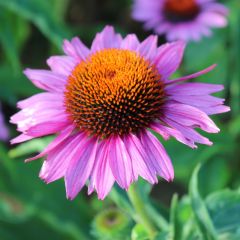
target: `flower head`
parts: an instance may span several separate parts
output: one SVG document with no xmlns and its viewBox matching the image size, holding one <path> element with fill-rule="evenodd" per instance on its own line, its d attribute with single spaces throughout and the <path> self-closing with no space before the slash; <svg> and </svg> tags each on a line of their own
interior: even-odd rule
<svg viewBox="0 0 240 240">
<path fill-rule="evenodd" d="M 23 133 L 11 142 L 18 143 L 34 138 L 57 133 L 57 137 L 43 152 L 27 161 L 46 156 L 39 176 L 48 183 L 64 177 L 66 185 L 67 198 L 73 199 L 89 179 L 88 189 L 91 194 L 95 189 L 100 200 L 106 196 L 116 181 L 120 187 L 125 189 L 140 176 L 153 184 L 157 182 L 158 175 L 170 182 L 174 177 L 174 171 L 170 160 L 163 146 L 151 131 L 155 131 L 167 139 L 171 136 L 192 148 L 196 148 L 196 143 L 211 145 L 210 141 L 194 130 L 198 127 L 207 132 L 215 133 L 219 130 L 208 115 L 229 111 L 229 108 L 223 105 L 224 100 L 210 95 L 223 89 L 221 85 L 198 83 L 184 83 L 183 81 L 191 79 L 210 71 L 213 67 L 208 68 L 198 73 L 175 80 L 169 80 L 170 75 L 176 71 L 181 61 L 185 46 L 184 42 L 177 42 L 157 47 L 157 36 L 151 36 L 141 43 L 133 33 L 123 38 L 114 32 L 113 27 L 107 27 L 96 36 L 89 50 L 78 38 L 74 38 L 70 41 L 65 40 L 63 46 L 65 56 L 52 56 L 47 62 L 51 70 L 25 70 L 26 76 L 38 87 L 46 91 L 19 102 L 18 107 L 22 110 L 11 118 L 11 122 L 18 125 L 18 130 Z"/>
<path fill-rule="evenodd" d="M 218 3 L 214 0 L 134 0 L 133 10 L 132 15 L 135 20 L 144 22 L 145 29 L 153 29 L 158 34 L 166 34 L 166 36 L 169 41 L 178 40 L 183 40 L 187 41 L 192 40 L 196 41 L 200 40 L 202 36 L 208 36 L 212 34 L 210 28 L 214 27 L 218 28 L 226 26 L 227 23 L 226 16 L 228 12 L 227 8 L 223 4 Z"/>
</svg>

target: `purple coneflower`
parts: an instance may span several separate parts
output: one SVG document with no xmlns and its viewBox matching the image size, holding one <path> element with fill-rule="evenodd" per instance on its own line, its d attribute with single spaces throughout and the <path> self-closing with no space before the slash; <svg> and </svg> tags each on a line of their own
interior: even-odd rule
<svg viewBox="0 0 240 240">
<path fill-rule="evenodd" d="M 132 15 L 135 20 L 144 22 L 145 23 L 144 27 L 147 29 L 153 29 L 158 34 L 166 34 L 166 36 L 169 41 L 178 40 L 183 40 L 187 41 L 192 40 L 196 41 L 200 40 L 202 36 L 208 36 L 212 34 L 210 28 L 214 27 L 219 28 L 226 26 L 227 22 L 226 16 L 228 12 L 227 8 L 223 4 L 218 3 L 214 0 L 134 0 L 133 10 Z"/>
<path fill-rule="evenodd" d="M 89 180 L 88 189 L 91 194 L 95 189 L 101 200 L 109 193 L 115 181 L 125 190 L 140 176 L 153 184 L 158 182 L 157 175 L 169 181 L 173 180 L 174 172 L 171 161 L 162 145 L 152 131 L 159 133 L 165 140 L 171 136 L 192 148 L 196 148 L 195 143 L 212 144 L 208 139 L 202 136 L 193 129 L 200 128 L 206 132 L 215 133 L 220 131 L 208 115 L 229 111 L 229 108 L 223 105 L 224 100 L 210 95 L 223 89 L 223 85 L 218 85 L 202 83 L 184 83 L 185 80 L 192 79 L 210 71 L 214 66 L 208 68 L 202 71 L 179 79 L 169 80 L 169 78 L 178 68 L 183 55 L 185 44 L 181 41 L 157 47 L 157 36 L 151 36 L 141 43 L 133 33 L 124 38 L 114 32 L 113 27 L 106 27 L 102 32 L 97 34 L 89 50 L 78 38 L 74 38 L 70 41 L 64 40 L 63 49 L 66 55 L 50 57 L 47 62 L 51 70 L 37 70 L 27 69 L 24 73 L 36 86 L 46 91 L 19 102 L 18 107 L 22 110 L 11 118 L 11 122 L 18 125 L 18 130 L 23 133 L 11 142 L 17 143 L 38 137 L 58 133 L 57 137 L 43 152 L 27 161 L 46 156 L 39 176 L 48 183 L 64 177 L 66 186 L 67 198 L 74 199 L 85 184 Z"/>
<path fill-rule="evenodd" d="M 0 140 L 7 140 L 8 138 L 8 130 L 4 123 L 3 115 L 1 111 L 1 104 L 0 107 Z"/>
</svg>

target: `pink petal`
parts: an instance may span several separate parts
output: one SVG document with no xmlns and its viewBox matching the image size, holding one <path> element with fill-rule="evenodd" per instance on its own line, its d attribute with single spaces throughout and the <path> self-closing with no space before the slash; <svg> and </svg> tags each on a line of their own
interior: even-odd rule
<svg viewBox="0 0 240 240">
<path fill-rule="evenodd" d="M 141 134 L 141 140 L 142 144 L 144 147 L 148 157 L 148 164 L 155 169 L 156 173 L 168 181 L 172 181 L 174 177 L 174 172 L 173 167 L 171 161 L 164 148 L 160 142 L 153 134 L 148 131 L 145 131 L 145 132 Z"/>
<path fill-rule="evenodd" d="M 134 34 L 129 34 L 122 40 L 121 44 L 121 48 L 124 49 L 134 50 L 135 51 L 138 47 L 140 43 L 136 35 Z"/>
<path fill-rule="evenodd" d="M 30 161 L 35 160 L 42 157 L 46 155 L 50 152 L 56 148 L 67 138 L 68 138 L 75 128 L 76 127 L 72 125 L 67 127 L 63 130 L 60 133 L 44 150 L 39 154 L 34 157 L 30 158 L 25 160 L 25 162 L 29 162 Z"/>
<path fill-rule="evenodd" d="M 33 136 L 29 136 L 25 134 L 22 134 L 18 136 L 10 141 L 11 144 L 15 144 L 30 140 L 34 138 Z"/>
<path fill-rule="evenodd" d="M 173 84 L 184 81 L 199 77 L 200 76 L 209 72 L 213 70 L 216 66 L 216 64 L 213 65 L 203 70 L 193 74 L 186 76 L 176 79 L 168 81 L 166 84 L 166 85 Z"/>
<path fill-rule="evenodd" d="M 161 120 L 163 120 L 163 121 L 173 128 L 174 128 L 181 132 L 183 136 L 189 140 L 195 147 L 194 142 L 195 142 L 207 145 L 212 145 L 212 142 L 208 140 L 210 139 L 204 137 L 197 132 L 193 129 L 190 127 L 181 125 L 180 123 L 175 122 L 170 119 L 166 118 L 165 118 Z"/>
<path fill-rule="evenodd" d="M 62 130 L 68 126 L 69 126 L 69 123 L 64 120 L 62 121 L 58 121 L 57 123 L 54 121 L 52 121 L 41 123 L 29 128 L 26 132 L 26 134 L 31 136 L 38 137 L 53 134 Z"/>
<path fill-rule="evenodd" d="M 152 58 L 156 55 L 157 49 L 157 36 L 150 36 L 142 42 L 139 46 L 137 50 L 140 54 L 140 55 L 146 59 L 152 60 Z"/>
<path fill-rule="evenodd" d="M 36 104 L 38 105 L 40 101 L 41 103 L 45 102 L 46 104 L 58 101 L 59 103 L 63 102 L 63 95 L 61 94 L 45 92 L 43 93 L 36 94 L 24 100 L 18 102 L 17 104 L 18 108 L 22 109 L 26 108 L 33 107 L 35 108 Z"/>
<path fill-rule="evenodd" d="M 119 48 L 121 44 L 122 38 L 120 34 L 116 34 L 113 27 L 109 26 L 106 26 L 101 33 L 98 33 L 93 41 L 91 49 L 92 54 L 93 53 L 100 50 L 108 48 Z"/>
<path fill-rule="evenodd" d="M 127 150 L 132 162 L 132 166 L 133 171 L 134 181 L 136 181 L 139 175 L 152 184 L 157 183 L 158 181 L 155 173 L 155 169 L 150 167 L 147 161 L 148 157 L 146 155 L 144 148 L 141 143 L 137 136 L 136 136 L 132 134 L 128 134 L 130 135 L 125 138 L 124 139 L 124 143 L 127 149 Z"/>
<path fill-rule="evenodd" d="M 164 110 L 164 116 L 174 121 L 179 123 L 184 126 L 196 128 L 194 127 L 198 127 L 207 132 L 214 133 L 220 132 L 219 131 L 219 129 L 212 120 L 208 117 L 206 113 L 203 112 L 194 107 L 188 105 L 177 103 L 168 103 L 163 106 Z"/>
<path fill-rule="evenodd" d="M 221 91 L 225 88 L 223 87 L 225 86 L 216 84 L 198 83 L 181 83 L 183 84 L 178 84 L 170 85 L 167 87 L 166 88 L 166 93 L 170 95 L 178 95 L 183 96 L 188 95 L 192 96 L 199 95 L 205 95 L 210 94 Z"/>
<path fill-rule="evenodd" d="M 108 154 L 109 148 L 109 143 L 104 140 L 103 140 L 98 148 L 97 154 L 96 156 L 95 165 L 93 171 L 91 175 L 90 183 L 88 189 L 88 194 L 91 194 L 95 188 L 98 194 L 99 199 L 103 200 L 110 191 L 113 185 L 115 180 L 110 167 L 109 160 L 109 152 Z"/>
<path fill-rule="evenodd" d="M 158 133 L 166 140 L 168 140 L 170 137 L 171 136 L 175 138 L 180 142 L 187 145 L 192 148 L 197 148 L 197 147 L 194 143 L 194 142 L 185 137 L 179 130 L 165 126 L 159 123 L 156 122 L 151 125 L 151 129 L 152 129 Z"/>
<path fill-rule="evenodd" d="M 41 179 L 42 179 L 47 183 L 49 183 L 61 178 L 65 175 L 66 172 L 69 165 L 69 163 L 76 153 L 79 148 L 79 144 L 83 142 L 84 135 L 82 134 L 77 134 L 79 135 L 71 136 L 63 140 L 58 146 L 48 153 L 47 159 L 45 160 L 39 175 Z"/>
<path fill-rule="evenodd" d="M 68 55 L 72 57 L 73 57 L 79 61 L 85 60 L 89 55 L 90 54 L 90 50 L 83 44 L 79 38 L 75 37 L 69 42 L 68 40 L 64 40 L 63 47 L 64 52 Z"/>
<path fill-rule="evenodd" d="M 73 155 L 71 159 L 66 173 L 65 180 L 65 181 L 67 196 L 70 199 L 74 199 L 76 196 L 80 191 L 85 184 L 93 168 L 96 156 L 96 154 L 98 143 L 97 139 L 91 138 L 90 139 L 86 139 L 79 143 L 80 144 L 76 147 L 77 149 L 76 154 Z"/>
<path fill-rule="evenodd" d="M 67 56 L 51 56 L 47 61 L 47 63 L 53 72 L 59 74 L 63 75 L 67 77 L 70 75 L 74 68 L 77 64 L 77 62 L 73 57 Z"/>
<path fill-rule="evenodd" d="M 122 139 L 118 136 L 114 137 L 113 137 L 108 141 L 109 145 L 109 156 L 110 166 L 113 174 L 116 180 L 121 187 L 125 189 L 128 189 L 133 180 L 133 175 L 132 164 L 131 159 L 129 155 L 125 145 Z"/>
<path fill-rule="evenodd" d="M 157 54 L 156 53 L 156 58 L 154 61 L 154 65 L 155 63 L 157 67 L 159 71 L 159 72 L 164 79 L 165 80 L 169 78 L 179 67 L 180 64 L 182 60 L 185 47 L 185 43 L 182 41 L 176 41 L 178 42 L 171 43 L 167 43 L 163 45 L 159 48 Z"/>
<path fill-rule="evenodd" d="M 34 85 L 41 89 L 46 90 L 52 92 L 63 92 L 66 81 L 67 80 L 65 76 L 60 74 L 54 73 L 52 71 L 46 70 L 40 70 L 26 69 L 24 72 L 25 75 L 32 81 Z"/>
</svg>

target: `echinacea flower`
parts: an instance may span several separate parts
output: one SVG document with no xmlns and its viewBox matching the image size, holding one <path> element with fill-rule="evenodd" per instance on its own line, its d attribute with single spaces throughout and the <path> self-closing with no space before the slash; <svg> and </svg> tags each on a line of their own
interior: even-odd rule
<svg viewBox="0 0 240 240">
<path fill-rule="evenodd" d="M 178 40 L 182 40 L 187 41 L 192 40 L 196 41 L 200 40 L 202 36 L 211 36 L 211 28 L 219 28 L 227 26 L 227 21 L 226 17 L 228 13 L 227 8 L 222 4 L 218 3 L 214 0 L 132 0 L 134 1 L 132 13 L 133 18 L 138 21 L 144 22 L 145 29 L 154 29 L 155 33 L 160 35 L 165 33 L 168 41 Z"/>
<path fill-rule="evenodd" d="M 67 198 L 74 199 L 87 181 L 89 194 L 96 190 L 99 198 L 103 199 L 109 192 L 116 181 L 121 188 L 126 189 L 140 176 L 152 184 L 157 183 L 157 175 L 169 181 L 173 180 L 174 172 L 171 161 L 164 148 L 151 129 L 167 139 L 171 136 L 192 148 L 196 148 L 196 143 L 211 145 L 210 141 L 198 133 L 194 128 L 200 128 L 207 132 L 216 133 L 220 130 L 207 115 L 225 112 L 230 109 L 223 105 L 224 100 L 210 95 L 223 89 L 223 85 L 218 85 L 202 83 L 184 83 L 185 80 L 192 79 L 210 71 L 214 66 L 192 75 L 173 80 L 168 79 L 178 68 L 183 55 L 185 44 L 181 41 L 168 44 L 157 47 L 157 36 L 151 36 L 141 43 L 134 34 L 129 34 L 124 38 L 120 35 L 115 33 L 113 27 L 106 27 L 102 32 L 97 34 L 89 50 L 78 38 L 74 38 L 70 41 L 65 40 L 63 46 L 65 56 L 53 56 L 46 61 L 51 70 L 38 70 L 26 69 L 24 73 L 37 87 L 46 91 L 19 102 L 18 107 L 22 110 L 11 118 L 11 122 L 18 125 L 18 130 L 23 133 L 11 142 L 17 143 L 38 137 L 58 133 L 57 137 L 46 148 L 43 152 L 27 161 L 39 158 L 46 157 L 39 175 L 45 182 L 49 183 L 64 177 L 66 186 Z"/>
<path fill-rule="evenodd" d="M 2 112 L 1 111 L 1 105 L 0 107 L 0 140 L 7 140 L 8 136 L 8 131 L 6 126 L 5 125 Z"/>
</svg>

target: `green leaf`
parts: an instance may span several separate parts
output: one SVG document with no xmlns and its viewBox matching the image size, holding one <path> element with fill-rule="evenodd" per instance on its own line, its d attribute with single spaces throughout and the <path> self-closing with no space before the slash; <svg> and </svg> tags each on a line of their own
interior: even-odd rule
<svg viewBox="0 0 240 240">
<path fill-rule="evenodd" d="M 149 237 L 148 232 L 142 224 L 136 224 L 132 231 L 131 238 L 131 240 L 149 240 Z"/>
<path fill-rule="evenodd" d="M 53 137 L 46 137 L 44 138 L 34 139 L 28 142 L 23 143 L 14 148 L 9 151 L 9 157 L 12 158 L 22 157 L 23 156 L 32 154 L 38 152 L 40 152 L 52 141 Z"/>
<path fill-rule="evenodd" d="M 172 199 L 170 210 L 170 225 L 169 232 L 170 232 L 169 236 L 169 240 L 178 240 L 179 236 L 177 233 L 178 224 L 177 223 L 177 210 L 178 200 L 178 196 L 176 195 L 174 195 Z"/>
<path fill-rule="evenodd" d="M 239 191 L 235 191 L 229 190 L 227 188 L 227 190 L 223 190 L 213 193 L 206 198 L 206 204 L 216 230 L 217 230 L 220 239 L 240 239 L 240 193 Z M 230 238 L 226 238 L 227 235 Z"/>
<path fill-rule="evenodd" d="M 34 23 L 45 36 L 51 40 L 54 44 L 60 48 L 62 44 L 62 40 L 69 37 L 70 35 L 63 23 L 58 19 L 57 20 L 54 14 L 54 11 L 52 11 L 52 6 L 50 1 L 27 0 L 12 0 L 10 1 L 0 0 L 0 6 L 4 7 L 14 12 L 20 16 Z"/>
<path fill-rule="evenodd" d="M 19 50 L 19 46 L 21 42 L 22 38 L 22 34 L 21 36 L 20 31 L 16 29 L 21 29 L 23 32 L 25 36 L 27 36 L 26 27 L 27 25 L 25 21 L 15 15 L 11 12 L 7 10 L 3 11 L 0 11 L 0 41 L 2 45 L 3 50 L 5 53 L 6 57 L 10 63 L 14 72 L 20 72 L 21 67 L 19 54 L 20 54 Z"/>
<path fill-rule="evenodd" d="M 208 212 L 208 210 L 198 191 L 198 173 L 200 168 L 199 164 L 194 171 L 194 172 L 190 181 L 190 184 L 189 189 L 192 207 L 196 221 L 197 221 L 199 228 L 205 240 L 218 240 L 217 235 L 212 221 Z"/>
</svg>

